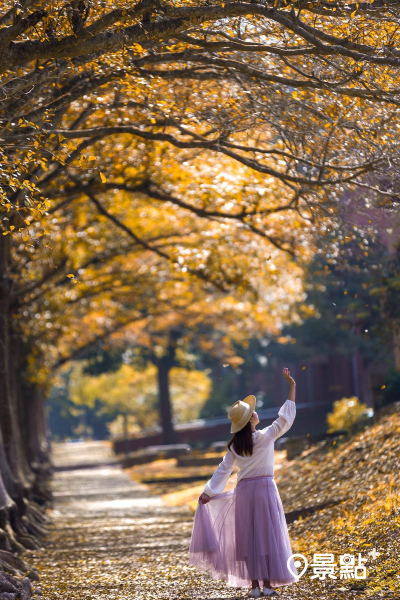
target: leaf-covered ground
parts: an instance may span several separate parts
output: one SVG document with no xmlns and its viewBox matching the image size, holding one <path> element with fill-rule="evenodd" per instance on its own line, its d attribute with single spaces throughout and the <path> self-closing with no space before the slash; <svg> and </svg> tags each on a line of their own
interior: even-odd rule
<svg viewBox="0 0 400 600">
<path fill-rule="evenodd" d="M 141 483 L 145 483 L 151 494 L 160 495 L 166 504 L 172 506 L 188 506 L 194 511 L 197 505 L 198 498 L 202 491 L 206 482 L 212 475 L 217 466 L 201 466 L 183 467 L 177 466 L 176 459 L 157 460 L 150 464 L 131 467 L 128 471 L 133 480 Z M 275 474 L 285 461 L 285 451 L 275 451 Z M 235 467 L 227 483 L 225 491 L 232 489 L 236 486 L 236 473 L 239 468 Z M 225 452 L 204 454 L 204 457 L 217 456 L 221 462 Z"/>
<path fill-rule="evenodd" d="M 400 411 L 383 418 L 376 424 L 337 447 L 331 442 L 321 443 L 307 451 L 298 459 L 283 464 L 276 478 L 286 512 L 299 508 L 332 501 L 338 504 L 317 512 L 311 516 L 297 521 L 290 529 L 291 539 L 296 552 L 307 548 L 307 556 L 311 556 L 313 552 L 332 552 L 336 555 L 347 553 L 365 556 L 374 548 L 380 553 L 375 560 L 371 558 L 367 564 L 368 580 L 343 584 L 348 587 L 357 585 L 363 589 L 366 597 L 400 598 Z"/>
<path fill-rule="evenodd" d="M 311 564 L 314 553 L 333 553 L 337 563 L 341 554 L 352 554 L 367 559 L 367 580 L 355 579 L 331 581 L 332 590 L 345 592 L 345 597 L 386 598 L 400 598 L 400 412 L 381 419 L 379 423 L 346 441 L 334 441 L 320 442 L 292 461 L 285 461 L 283 452 L 275 452 L 275 478 L 287 516 L 302 509 L 309 509 L 309 516 L 299 516 L 288 526 L 293 552 L 304 554 Z M 199 480 L 195 485 L 176 484 L 174 480 L 182 474 L 171 460 L 167 466 L 160 461 L 152 464 L 150 472 L 138 467 L 131 468 L 131 476 L 138 481 L 153 479 L 152 483 L 147 484 L 151 493 L 161 493 L 164 501 L 171 505 L 185 505 L 195 509 L 198 497 L 204 486 L 204 482 Z M 234 488 L 236 481 L 236 468 L 227 484 L 226 489 Z M 171 484 L 157 482 L 159 476 L 171 478 Z M 369 553 L 375 548 L 380 554 L 374 558 Z M 292 597 L 292 589 L 289 596 L 286 590 L 284 597 Z M 326 508 L 318 508 L 330 502 Z M 209 476 L 214 471 L 211 466 Z"/>
<path fill-rule="evenodd" d="M 41 572 L 40 585 L 47 600 L 182 599 L 217 599 L 244 598 L 249 590 L 232 588 L 187 565 L 188 549 L 194 514 L 190 504 L 203 482 L 161 484 L 160 495 L 151 492 L 152 484 L 140 484 L 138 470 L 130 476 L 118 466 L 102 466 L 97 445 L 97 467 L 58 472 L 54 479 L 55 504 L 51 512 L 53 530 L 44 550 L 34 553 L 35 564 Z M 276 479 L 286 512 L 341 497 L 342 502 L 333 507 L 318 511 L 306 518 L 299 518 L 288 526 L 294 552 L 300 552 L 310 559 L 313 552 L 354 553 L 360 552 L 364 558 L 374 546 L 381 555 L 367 563 L 369 580 L 327 581 L 311 580 L 307 572 L 297 584 L 278 590 L 280 598 L 290 600 L 347 600 L 351 598 L 400 598 L 399 544 L 400 518 L 398 481 L 391 476 L 398 473 L 400 450 L 400 418 L 398 414 L 386 418 L 372 429 L 357 436 L 334 451 L 320 447 L 293 461 L 281 464 L 276 471 Z M 62 456 L 63 463 L 76 464 L 76 456 L 83 463 L 90 462 L 91 444 L 57 446 L 56 456 Z M 176 479 L 192 476 L 187 468 L 184 473 L 174 473 L 172 464 L 162 468 L 154 463 L 141 473 L 144 480 L 170 473 Z M 187 502 L 176 506 L 171 499 L 172 493 L 186 494 Z M 110 461 L 110 448 L 104 444 L 104 464 Z M 207 467 L 209 475 L 216 467 Z"/>
</svg>

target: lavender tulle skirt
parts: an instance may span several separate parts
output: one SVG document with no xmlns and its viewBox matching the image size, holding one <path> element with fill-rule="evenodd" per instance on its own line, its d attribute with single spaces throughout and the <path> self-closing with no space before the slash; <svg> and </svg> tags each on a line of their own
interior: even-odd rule
<svg viewBox="0 0 400 600">
<path fill-rule="evenodd" d="M 195 513 L 189 551 L 189 564 L 208 573 L 212 578 L 225 580 L 228 586 L 237 587 L 249 587 L 251 580 L 269 579 L 271 587 L 276 587 L 293 584 L 299 580 L 293 558 L 288 561 L 292 551 L 282 502 L 273 476 L 242 478 L 233 490 L 213 496 L 207 504 L 198 503 Z"/>
</svg>

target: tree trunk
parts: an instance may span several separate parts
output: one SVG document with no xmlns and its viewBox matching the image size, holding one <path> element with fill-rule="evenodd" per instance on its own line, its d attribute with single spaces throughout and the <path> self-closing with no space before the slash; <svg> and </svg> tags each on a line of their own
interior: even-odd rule
<svg viewBox="0 0 400 600">
<path fill-rule="evenodd" d="M 0 375 L 5 384 L 8 374 L 8 336 L 9 314 L 8 314 L 10 303 L 11 281 L 8 274 L 9 248 L 8 236 L 1 235 L 0 238 L 0 342 Z M 4 393 L 4 384 L 0 391 Z"/>
<path fill-rule="evenodd" d="M 394 366 L 395 370 L 400 371 L 400 335 L 399 326 L 398 322 L 394 323 L 393 338 L 392 336 L 393 346 Z"/>
<path fill-rule="evenodd" d="M 24 382 L 19 393 L 21 405 L 21 426 L 25 449 L 30 468 L 36 471 L 39 465 L 48 462 L 48 456 L 49 446 L 47 436 L 47 431 L 45 413 L 45 402 L 43 390 L 34 385 Z"/>
<path fill-rule="evenodd" d="M 19 331 L 14 331 L 12 327 L 13 319 L 11 318 L 9 337 L 10 371 L 10 400 L 11 410 L 13 414 L 14 434 L 16 438 L 14 451 L 16 452 L 19 465 L 23 474 L 23 479 L 26 490 L 29 490 L 34 479 L 34 475 L 29 462 L 30 450 L 28 445 L 29 435 L 31 428 L 31 424 L 29 414 L 33 404 L 33 400 L 31 390 L 31 386 L 27 386 L 30 392 L 26 393 L 27 387 L 25 384 L 25 355 L 21 339 L 21 335 Z"/>
<path fill-rule="evenodd" d="M 10 315 L 9 314 L 10 305 L 11 281 L 8 271 L 9 263 L 9 237 L 0 235 L 0 379 L 1 383 L 0 390 L 0 465 L 2 480 L 9 494 L 14 498 L 22 491 L 17 478 L 14 474 L 10 460 L 10 447 L 12 443 L 12 434 L 13 430 L 12 417 L 9 409 L 11 396 L 10 381 L 10 351 L 9 328 Z"/>
<path fill-rule="evenodd" d="M 0 235 L 0 379 L 1 383 L 0 390 L 0 409 L 7 404 L 10 391 L 9 368 L 9 309 L 10 303 L 11 281 L 8 272 L 9 250 L 9 243 L 8 236 Z"/>
<path fill-rule="evenodd" d="M 27 436 L 29 425 L 28 407 L 31 399 L 24 395 L 22 364 L 24 355 L 19 332 L 11 331 L 12 325 L 10 297 L 12 290 L 12 281 L 9 275 L 10 249 L 8 236 L 0 235 L 0 403 L 0 548 L 19 552 L 23 551 L 23 547 L 35 549 L 40 548 L 35 539 L 41 532 L 40 527 L 37 523 L 40 515 L 35 507 L 26 499 L 30 497 L 35 476 L 29 463 L 29 442 Z"/>
<path fill-rule="evenodd" d="M 170 395 L 170 386 L 169 375 L 172 365 L 168 356 L 157 360 L 158 388 L 160 417 L 162 428 L 162 438 L 163 444 L 172 444 L 177 442 L 177 436 L 172 423 L 172 409 Z"/>
<path fill-rule="evenodd" d="M 127 440 L 129 434 L 128 427 L 128 416 L 126 412 L 124 415 L 123 413 L 123 439 Z"/>
<path fill-rule="evenodd" d="M 13 505 L 13 503 L 9 494 L 9 489 L 13 490 L 13 479 L 11 473 L 9 469 L 4 450 L 3 439 L 0 430 L 0 513 L 8 513 L 8 509 Z M 1 528 L 4 525 L 0 525 Z"/>
<path fill-rule="evenodd" d="M 12 281 L 9 276 L 9 255 L 10 249 L 8 236 L 0 235 L 0 379 L 1 383 L 0 388 L 0 526 L 4 533 L 9 530 L 8 539 L 14 539 L 14 535 L 10 527 L 10 522 L 18 511 L 17 506 L 13 501 L 17 498 L 23 499 L 23 487 L 12 467 L 10 459 L 13 443 L 13 431 L 14 431 L 12 414 L 10 410 L 11 395 L 10 374 L 10 342 L 9 338 L 10 310 L 10 297 Z M 18 546 L 17 542 L 14 549 Z"/>
<path fill-rule="evenodd" d="M 0 421 L 7 458 L 13 476 L 16 482 L 16 494 L 13 498 L 22 511 L 24 507 L 23 498 L 28 496 L 34 477 L 32 472 L 28 465 L 26 453 L 24 452 L 23 435 L 21 431 L 21 423 L 19 405 L 18 390 L 19 384 L 17 380 L 21 378 L 20 367 L 20 359 L 17 341 L 15 335 L 11 338 L 9 328 L 8 330 L 7 348 L 8 352 L 7 391 L 0 405 Z"/>
<path fill-rule="evenodd" d="M 5 493 L 12 498 L 17 495 L 17 485 L 15 480 L 11 472 L 6 455 L 2 433 L 0 428 L 0 508 L 9 503 L 6 498 Z M 2 486 L 4 486 L 4 491 L 2 487 Z"/>
</svg>

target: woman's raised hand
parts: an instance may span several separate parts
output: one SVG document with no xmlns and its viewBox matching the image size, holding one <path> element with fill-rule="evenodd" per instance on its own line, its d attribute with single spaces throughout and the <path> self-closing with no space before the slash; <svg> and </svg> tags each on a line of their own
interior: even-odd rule
<svg viewBox="0 0 400 600">
<path fill-rule="evenodd" d="M 291 387 L 295 386 L 296 384 L 294 380 L 290 375 L 289 369 L 285 367 L 283 370 L 283 374 L 285 378 Z"/>
<path fill-rule="evenodd" d="M 210 497 L 206 494 L 203 492 L 200 496 L 198 501 L 204 504 L 210 501 Z"/>
</svg>

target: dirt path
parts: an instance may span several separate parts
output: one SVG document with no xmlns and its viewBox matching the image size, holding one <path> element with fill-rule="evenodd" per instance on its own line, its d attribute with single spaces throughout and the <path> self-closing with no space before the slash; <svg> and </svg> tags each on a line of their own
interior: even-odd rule
<svg viewBox="0 0 400 600">
<path fill-rule="evenodd" d="M 54 462 L 65 469 L 70 464 L 75 466 L 79 463 L 86 466 L 92 463 L 94 467 L 57 471 L 54 477 L 54 507 L 50 513 L 53 523 L 53 530 L 45 549 L 34 553 L 33 558 L 41 573 L 40 586 L 47 600 L 102 600 L 183 599 L 242 598 L 245 591 L 227 587 L 224 582 L 212 580 L 187 565 L 187 555 L 194 514 L 187 508 L 166 506 L 158 496 L 150 496 L 145 486 L 135 482 L 117 465 L 109 465 L 112 455 L 108 445 L 96 443 L 58 444 L 54 450 Z"/>
<path fill-rule="evenodd" d="M 169 506 L 159 496 L 151 494 L 146 486 L 133 480 L 119 465 L 114 463 L 110 446 L 106 443 L 57 444 L 54 449 L 54 462 L 61 470 L 56 471 L 53 482 L 54 506 L 50 513 L 53 523 L 51 534 L 44 549 L 31 553 L 33 563 L 41 573 L 40 587 L 46 600 L 180 600 L 186 598 L 194 600 L 244 600 L 249 590 L 228 587 L 223 581 L 216 580 L 188 565 L 188 552 L 194 513 L 186 506 Z M 280 589 L 277 597 L 281 600 L 347 600 L 365 597 L 363 593 L 343 588 L 339 582 L 318 582 L 302 578 L 298 584 Z M 387 596 L 376 595 L 368 600 L 376 600 Z"/>
<path fill-rule="evenodd" d="M 151 494 L 146 486 L 134 480 L 114 461 L 110 446 L 106 443 L 94 442 L 56 445 L 54 449 L 54 463 L 60 470 L 56 471 L 53 482 L 54 506 L 50 513 L 53 523 L 51 534 L 44 549 L 31 553 L 32 562 L 41 571 L 40 585 L 46 600 L 180 600 L 186 598 L 194 600 L 244 600 L 249 590 L 228 587 L 223 581 L 213 579 L 192 567 L 188 567 L 188 552 L 194 513 L 186 506 L 169 506 L 159 496 Z M 344 588 L 339 582 L 318 582 L 303 578 L 298 584 L 280 589 L 277 596 L 281 600 L 348 600 L 366 597 L 363 593 Z M 368 595 L 369 600 L 378 600 L 386 595 Z"/>
</svg>

